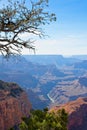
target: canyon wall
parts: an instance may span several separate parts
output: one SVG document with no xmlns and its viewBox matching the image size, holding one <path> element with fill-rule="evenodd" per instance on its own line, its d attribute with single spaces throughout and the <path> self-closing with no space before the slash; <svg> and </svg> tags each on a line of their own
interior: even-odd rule
<svg viewBox="0 0 87 130">
<path fill-rule="evenodd" d="M 27 98 L 26 94 L 17 84 L 13 83 L 9 83 L 1 81 L 0 82 L 0 130 L 7 130 L 12 127 L 19 124 L 21 122 L 21 118 L 24 116 L 29 116 L 30 108 L 31 110 L 31 105 Z"/>
</svg>

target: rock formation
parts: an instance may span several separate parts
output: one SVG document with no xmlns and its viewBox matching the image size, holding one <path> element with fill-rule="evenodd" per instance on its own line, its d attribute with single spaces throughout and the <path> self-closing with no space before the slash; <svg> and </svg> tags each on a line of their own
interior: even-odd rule
<svg viewBox="0 0 87 130">
<path fill-rule="evenodd" d="M 55 112 L 60 109 L 64 108 L 69 115 L 68 122 L 68 130 L 87 130 L 87 98 L 78 98 L 77 100 L 73 101 L 70 102 L 63 105 L 57 106 L 52 108 L 50 111 L 55 111 Z"/>
<path fill-rule="evenodd" d="M 31 110 L 31 105 L 27 98 L 26 94 L 17 84 L 13 83 L 9 83 L 1 81 L 0 82 L 0 130 L 7 130 L 15 125 L 19 124 L 21 122 L 21 118 L 24 116 L 29 116 L 30 108 Z"/>
</svg>

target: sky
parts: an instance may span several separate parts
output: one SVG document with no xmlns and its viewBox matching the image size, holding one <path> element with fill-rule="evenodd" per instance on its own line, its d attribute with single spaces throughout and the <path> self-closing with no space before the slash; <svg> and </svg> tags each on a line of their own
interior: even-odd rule
<svg viewBox="0 0 87 130">
<path fill-rule="evenodd" d="M 43 30 L 48 37 L 43 38 L 41 39 L 37 38 L 34 45 L 36 49 L 36 54 L 53 54 L 72 55 L 76 55 L 87 54 L 87 0 L 49 0 L 49 5 L 48 10 L 51 12 L 56 14 L 57 20 L 56 22 L 50 23 L 50 25 L 47 25 L 43 27 Z M 33 51 L 25 50 L 23 50 L 22 54 L 34 54 Z M 27 36 L 27 34 L 22 37 L 25 37 L 26 39 Z"/>
<path fill-rule="evenodd" d="M 68 55 L 72 55 L 87 54 L 87 0 L 49 0 L 49 10 L 55 13 L 57 17 L 57 21 L 50 24 L 45 27 L 44 26 L 45 33 L 49 35 L 49 37 L 47 38 L 36 41 L 36 53 L 39 54 L 57 54 Z"/>
</svg>

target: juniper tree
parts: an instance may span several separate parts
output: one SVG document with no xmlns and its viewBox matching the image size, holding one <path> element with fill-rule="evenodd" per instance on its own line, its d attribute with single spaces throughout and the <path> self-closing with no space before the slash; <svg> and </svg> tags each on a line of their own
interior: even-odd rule
<svg viewBox="0 0 87 130">
<path fill-rule="evenodd" d="M 21 35 L 24 34 L 33 34 L 40 37 L 44 36 L 43 29 L 42 30 L 42 25 L 48 24 L 52 21 L 55 21 L 56 19 L 55 14 L 51 13 L 48 12 L 46 8 L 47 6 L 48 8 L 48 0 L 27 0 L 27 3 L 26 0 L 18 0 L 20 1 L 14 0 L 8 0 L 7 4 L 1 7 L 0 12 L 0 53 L 2 53 L 2 55 L 6 55 L 8 56 L 14 54 L 20 54 L 22 49 L 24 48 L 33 49 L 34 51 L 35 47 L 33 46 L 33 42 L 35 42 L 30 39 L 32 38 L 26 39 L 22 38 Z"/>
</svg>

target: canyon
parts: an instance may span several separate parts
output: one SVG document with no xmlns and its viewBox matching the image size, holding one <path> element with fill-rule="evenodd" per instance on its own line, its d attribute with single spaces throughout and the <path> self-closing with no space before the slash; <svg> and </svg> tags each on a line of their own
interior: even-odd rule
<svg viewBox="0 0 87 130">
<path fill-rule="evenodd" d="M 60 55 L 25 55 L 21 56 L 15 57 L 10 57 L 8 60 L 4 58 L 0 57 L 0 79 L 9 82 L 15 82 L 19 84 L 26 92 L 30 101 L 31 101 L 33 109 L 42 109 L 45 107 L 50 107 L 54 105 L 65 103 L 68 101 L 74 100 L 78 98 L 79 97 L 86 97 L 87 95 L 87 87 L 86 83 L 87 75 L 87 62 L 86 57 L 82 59 L 82 56 L 81 59 L 76 56 L 77 57 L 64 57 Z M 85 79 L 85 84 L 83 84 L 84 82 Z M 54 103 L 52 102 L 53 100 L 54 102 Z"/>
<path fill-rule="evenodd" d="M 87 130 L 86 121 L 86 117 L 87 113 L 86 111 L 87 99 L 86 101 L 87 93 L 87 61 L 86 57 L 82 59 L 82 56 L 80 60 L 77 55 L 76 57 L 71 57 L 67 58 L 59 55 L 59 56 L 55 55 L 57 56 L 27 56 L 11 57 L 8 60 L 0 56 L 0 109 L 0 123 L 1 121 L 0 129 L 3 130 L 7 130 L 7 129 L 19 124 L 21 122 L 21 118 L 24 116 L 29 116 L 30 111 L 31 107 L 31 103 L 33 109 L 42 109 L 46 107 L 51 108 L 52 108 L 56 111 L 60 108 L 64 108 L 69 114 L 69 120 L 68 129 L 71 130 L 83 130 L 82 128 L 84 128 L 84 130 Z"/>
</svg>

